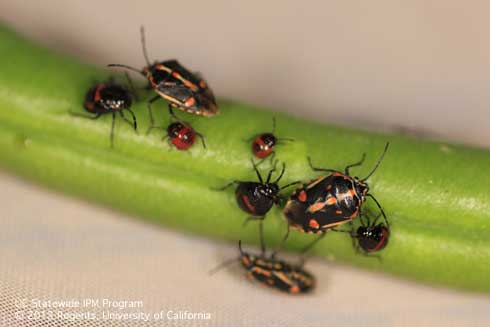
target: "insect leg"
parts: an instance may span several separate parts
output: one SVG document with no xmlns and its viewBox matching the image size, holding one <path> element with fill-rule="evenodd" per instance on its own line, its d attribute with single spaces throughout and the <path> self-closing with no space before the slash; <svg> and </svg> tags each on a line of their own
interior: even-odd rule
<svg viewBox="0 0 490 327">
<path fill-rule="evenodd" d="M 312 158 L 308 156 L 307 158 L 310 168 L 314 171 L 318 171 L 333 172 L 337 170 L 326 168 L 321 168 L 313 166 L 311 159 Z"/>
<path fill-rule="evenodd" d="M 160 95 L 156 95 L 156 96 L 152 98 L 148 101 L 147 106 L 149 114 L 150 120 L 150 125 L 147 131 L 147 135 L 151 130 L 152 129 L 157 127 L 154 124 L 154 120 L 152 108 L 152 104 L 159 99 L 160 99 Z"/>
<path fill-rule="evenodd" d="M 320 236 L 318 237 L 313 241 L 301 250 L 300 253 L 303 255 L 307 252 L 318 242 L 325 237 L 326 233 L 327 232 L 322 232 Z"/>
<path fill-rule="evenodd" d="M 234 180 L 236 181 L 233 181 L 229 183 L 222 187 L 218 188 L 214 188 L 214 190 L 219 191 L 223 191 L 230 187 L 230 186 L 241 183 L 241 181 L 240 181 Z"/>
<path fill-rule="evenodd" d="M 286 234 L 285 234 L 280 242 L 271 255 L 271 258 L 274 259 L 278 252 L 279 253 L 281 251 L 284 244 L 288 238 L 290 233 L 290 227 L 291 226 L 287 225 L 287 229 Z"/>
<path fill-rule="evenodd" d="M 195 131 L 194 132 L 201 140 L 203 148 L 206 149 L 206 145 L 204 135 L 200 133 Z"/>
<path fill-rule="evenodd" d="M 264 238 L 263 227 L 263 219 L 259 221 L 259 233 L 260 241 L 261 251 L 261 255 L 263 256 L 265 255 L 266 247 Z"/>
<path fill-rule="evenodd" d="M 116 115 L 114 111 L 112 114 L 112 122 L 110 134 L 110 138 L 111 148 L 115 147 L 114 146 L 114 129 L 115 127 Z"/>
<path fill-rule="evenodd" d="M 70 111 L 69 110 L 69 114 L 73 116 L 78 117 L 90 119 L 94 119 L 93 120 L 97 119 L 103 115 L 100 113 L 98 113 L 94 116 L 81 113 Z"/>
<path fill-rule="evenodd" d="M 132 116 L 132 121 L 131 121 L 126 117 L 125 116 L 123 111 L 119 111 L 119 113 L 122 119 L 127 122 L 130 126 L 132 126 L 135 131 L 137 132 L 137 127 L 136 118 L 133 112 L 129 109 L 125 109 L 125 110 L 129 111 Z"/>
<path fill-rule="evenodd" d="M 258 217 L 254 216 L 250 216 L 244 221 L 243 226 L 244 227 L 249 223 L 247 222 L 259 220 L 261 222 L 266 218 L 263 216 Z"/>
</svg>

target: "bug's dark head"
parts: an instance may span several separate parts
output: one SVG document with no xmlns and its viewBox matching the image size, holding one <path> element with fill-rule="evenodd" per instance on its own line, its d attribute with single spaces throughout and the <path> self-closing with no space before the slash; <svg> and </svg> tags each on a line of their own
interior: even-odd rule
<svg viewBox="0 0 490 327">
<path fill-rule="evenodd" d="M 361 226 L 357 229 L 356 236 L 358 240 L 360 247 L 366 252 L 376 252 L 381 250 L 385 248 L 388 243 L 389 238 L 390 234 L 389 230 L 384 224 L 380 223 L 380 224 L 373 226 Z"/>
<path fill-rule="evenodd" d="M 107 84 L 104 88 L 100 90 L 100 101 L 104 107 L 112 111 L 117 111 L 129 108 L 132 103 L 132 97 L 129 91 L 123 87 L 119 85 L 115 84 Z"/>
<path fill-rule="evenodd" d="M 207 88 L 198 94 L 196 94 L 196 99 L 198 104 L 199 110 L 202 114 L 203 116 L 207 117 L 211 117 L 217 115 L 219 112 L 219 108 L 217 104 L 213 93 L 210 88 Z"/>
<path fill-rule="evenodd" d="M 172 138 L 173 137 L 177 137 L 186 127 L 185 125 L 179 122 L 173 122 L 168 126 L 167 131 L 168 136 Z"/>
<path fill-rule="evenodd" d="M 265 145 L 269 147 L 273 147 L 277 142 L 277 138 L 271 133 L 264 133 L 259 136 L 264 144 Z"/>
<path fill-rule="evenodd" d="M 353 178 L 354 182 L 355 191 L 361 202 L 364 202 L 366 198 L 366 196 L 369 191 L 369 187 L 368 183 L 360 179 L 357 176 Z"/>
<path fill-rule="evenodd" d="M 245 269 L 249 269 L 253 267 L 255 258 L 247 253 L 243 253 L 240 257 L 240 261 L 242 265 Z"/>
<path fill-rule="evenodd" d="M 243 267 L 247 269 L 249 269 L 254 266 L 255 262 L 255 257 L 251 255 L 244 251 L 243 250 L 241 246 L 241 239 L 239 242 L 239 247 L 240 255 L 239 260 Z"/>
<path fill-rule="evenodd" d="M 261 185 L 262 186 L 258 188 L 258 192 L 262 195 L 272 200 L 276 203 L 276 202 L 280 200 L 278 195 L 280 191 L 280 187 L 277 183 L 273 182 L 274 183 L 269 183 Z"/>
</svg>

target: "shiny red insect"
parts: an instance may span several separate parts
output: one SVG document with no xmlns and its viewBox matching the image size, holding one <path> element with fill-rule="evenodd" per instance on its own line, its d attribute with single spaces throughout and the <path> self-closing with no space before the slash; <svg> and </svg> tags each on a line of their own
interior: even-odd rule
<svg viewBox="0 0 490 327">
<path fill-rule="evenodd" d="M 252 138 L 252 151 L 255 157 L 260 158 L 258 159 L 263 159 L 267 157 L 272 154 L 274 157 L 275 151 L 274 153 L 274 148 L 276 144 L 281 141 L 295 141 L 290 138 L 278 138 L 274 135 L 276 126 L 276 121 L 273 117 L 273 125 L 272 132 L 261 133 Z"/>
<path fill-rule="evenodd" d="M 180 122 L 173 122 L 168 126 L 167 131 L 167 135 L 169 142 L 175 146 L 179 150 L 187 150 L 195 144 L 196 136 L 201 138 L 202 143 L 204 148 L 206 148 L 204 138 L 201 134 L 194 131 L 190 125 Z"/>
</svg>

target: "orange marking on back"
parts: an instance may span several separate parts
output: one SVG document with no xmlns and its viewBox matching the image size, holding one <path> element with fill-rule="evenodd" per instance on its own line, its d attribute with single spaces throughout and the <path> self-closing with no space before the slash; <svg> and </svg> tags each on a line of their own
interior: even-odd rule
<svg viewBox="0 0 490 327">
<path fill-rule="evenodd" d="M 163 70 L 168 72 L 172 71 L 170 69 L 161 64 L 159 64 L 154 67 L 158 70 Z"/>
<path fill-rule="evenodd" d="M 301 202 L 305 202 L 307 198 L 307 195 L 305 191 L 303 190 L 299 193 L 298 198 L 298 200 Z"/>
<path fill-rule="evenodd" d="M 320 210 L 324 208 L 325 204 L 324 202 L 318 202 L 309 206 L 307 210 L 309 212 L 315 212 Z"/>
<path fill-rule="evenodd" d="M 318 222 L 314 219 L 311 219 L 309 222 L 309 227 L 316 229 L 318 229 L 320 227 Z"/>
<path fill-rule="evenodd" d="M 330 184 L 328 186 L 327 184 L 326 190 L 329 191 L 331 190 L 333 186 Z"/>
<path fill-rule="evenodd" d="M 342 214 L 342 210 L 336 210 L 336 214 Z"/>
<path fill-rule="evenodd" d="M 95 102 L 99 102 L 101 100 L 101 96 L 100 92 L 105 88 L 105 85 L 103 84 L 99 84 L 96 89 L 94 95 L 94 100 Z"/>
<path fill-rule="evenodd" d="M 312 188 L 323 181 L 323 180 L 327 178 L 327 176 L 322 176 L 324 177 L 321 177 L 306 185 L 306 189 L 310 189 Z"/>
<path fill-rule="evenodd" d="M 289 290 L 292 294 L 296 294 L 300 292 L 300 288 L 296 285 L 292 285 L 294 286 L 291 286 Z"/>
<path fill-rule="evenodd" d="M 193 106 L 196 102 L 195 98 L 193 97 L 189 98 L 185 101 L 184 105 L 185 103 L 185 106 L 189 107 Z"/>
<path fill-rule="evenodd" d="M 206 89 L 207 85 L 205 82 L 201 80 L 199 83 L 199 86 L 204 89 L 205 87 Z"/>
<path fill-rule="evenodd" d="M 335 176 L 339 176 L 344 177 L 344 174 L 340 172 L 334 172 L 330 175 Z"/>
<path fill-rule="evenodd" d="M 259 274 L 266 275 L 264 276 L 270 277 L 271 275 L 270 271 L 265 270 L 258 267 L 253 267 L 252 271 L 253 271 Z"/>
<path fill-rule="evenodd" d="M 333 197 L 331 197 L 327 199 L 326 204 L 329 205 L 333 205 L 337 203 L 337 198 Z"/>
<path fill-rule="evenodd" d="M 185 86 L 189 87 L 192 91 L 198 91 L 198 87 L 196 85 L 189 81 L 184 79 L 181 79 Z"/>
<path fill-rule="evenodd" d="M 242 199 L 251 213 L 255 213 L 255 207 L 253 207 L 251 203 L 249 201 L 248 197 L 246 195 L 242 195 Z"/>
</svg>

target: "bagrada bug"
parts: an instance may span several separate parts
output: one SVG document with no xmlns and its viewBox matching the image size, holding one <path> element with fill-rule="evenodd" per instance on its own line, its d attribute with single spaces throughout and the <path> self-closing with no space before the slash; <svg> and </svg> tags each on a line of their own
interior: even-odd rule
<svg viewBox="0 0 490 327">
<path fill-rule="evenodd" d="M 284 215 L 288 221 L 288 231 L 283 240 L 287 239 L 289 232 L 289 226 L 307 233 L 322 233 L 318 240 L 323 237 L 326 231 L 340 225 L 351 221 L 361 214 L 360 208 L 366 200 L 366 197 L 371 197 L 380 210 L 386 221 L 386 216 L 382 208 L 374 196 L 369 193 L 369 186 L 365 181 L 375 172 L 382 160 L 388 148 L 389 144 L 388 142 L 385 147 L 384 151 L 373 169 L 366 177 L 362 179 L 350 176 L 349 169 L 356 166 L 360 166 L 364 162 L 365 153 L 359 162 L 346 166 L 344 173 L 331 169 L 315 168 L 308 157 L 311 168 L 315 171 L 323 171 L 330 172 L 329 175 L 320 177 L 300 186 L 291 196 L 286 204 L 284 211 Z M 312 244 L 307 247 L 309 249 Z"/>
<path fill-rule="evenodd" d="M 299 183 L 298 181 L 279 187 L 278 183 L 283 176 L 285 171 L 285 164 L 283 163 L 281 172 L 277 179 L 271 182 L 272 173 L 276 170 L 275 165 L 269 172 L 265 183 L 256 165 L 252 160 L 253 167 L 256 173 L 259 182 L 241 181 L 236 180 L 218 189 L 222 191 L 233 185 L 237 185 L 235 193 L 237 203 L 240 208 L 251 216 L 245 221 L 252 220 L 263 220 L 274 204 L 278 204 L 280 199 L 279 194 L 280 191 L 288 187 Z M 262 224 L 259 225 L 261 238 L 262 238 Z M 263 246 L 263 251 L 265 250 Z"/>
<path fill-rule="evenodd" d="M 167 135 L 163 138 L 168 138 L 170 144 L 172 144 L 179 150 L 186 150 L 190 148 L 194 144 L 197 137 L 201 138 L 202 144 L 205 149 L 206 147 L 204 137 L 199 133 L 193 130 L 191 126 L 182 122 L 178 121 L 170 124 L 167 129 Z"/>
<path fill-rule="evenodd" d="M 158 94 L 148 101 L 148 107 L 151 123 L 150 130 L 154 125 L 154 121 L 151 104 L 161 98 L 169 101 L 169 114 L 174 117 L 173 107 L 192 114 L 206 116 L 210 117 L 216 115 L 219 111 L 213 92 L 202 77 L 198 73 L 193 73 L 184 67 L 176 60 L 169 60 L 158 62 L 151 64 L 147 53 L 144 34 L 144 29 L 142 26 L 141 31 L 141 39 L 144 56 L 147 66 L 140 70 L 126 65 L 118 64 L 109 64 L 110 67 L 120 67 L 134 71 L 144 76 L 148 80 L 150 87 Z"/>
<path fill-rule="evenodd" d="M 290 294 L 305 294 L 311 292 L 314 288 L 316 284 L 314 276 L 299 265 L 293 265 L 281 260 L 272 258 L 267 258 L 263 255 L 252 255 L 242 250 L 241 241 L 239 241 L 239 246 L 240 256 L 224 262 L 210 272 L 213 273 L 225 266 L 238 260 L 247 272 L 247 277 L 251 280 L 257 281 L 263 285 L 276 290 Z"/>
<path fill-rule="evenodd" d="M 132 98 L 131 93 L 124 87 L 116 83 L 111 78 L 109 81 L 97 84 L 89 89 L 86 95 L 84 103 L 84 107 L 89 113 L 96 114 L 93 116 L 89 116 L 78 113 L 71 112 L 72 115 L 92 119 L 97 119 L 103 115 L 108 114 L 112 114 L 112 123 L 110 137 L 111 147 L 113 147 L 114 131 L 116 116 L 116 112 L 137 131 L 137 124 L 135 116 L 131 110 Z M 124 116 L 124 110 L 128 111 L 132 117 L 132 122 Z"/>
<path fill-rule="evenodd" d="M 259 134 L 252 138 L 252 151 L 255 157 L 260 158 L 258 159 L 263 159 L 267 157 L 272 154 L 274 157 L 274 147 L 278 142 L 283 141 L 295 141 L 290 138 L 277 138 L 275 135 L 276 121 L 273 117 L 273 125 L 272 132 L 268 132 Z"/>
</svg>

